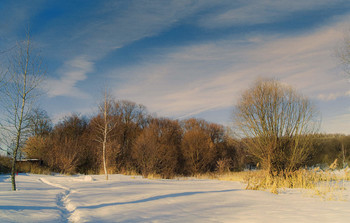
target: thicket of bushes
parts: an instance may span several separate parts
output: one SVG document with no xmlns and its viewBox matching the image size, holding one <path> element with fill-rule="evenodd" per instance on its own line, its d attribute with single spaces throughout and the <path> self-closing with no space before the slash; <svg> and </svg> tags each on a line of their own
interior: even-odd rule
<svg viewBox="0 0 350 223">
<path fill-rule="evenodd" d="M 0 173 L 9 173 L 11 169 L 11 159 L 9 157 L 1 156 L 0 157 Z"/>
<path fill-rule="evenodd" d="M 309 166 L 324 165 L 329 166 L 337 159 L 338 163 L 338 167 L 343 168 L 350 164 L 350 136 L 343 135 L 337 134 L 318 134 L 314 136 L 313 143 L 313 148 L 309 159 L 307 163 Z"/>
<path fill-rule="evenodd" d="M 136 172 L 143 175 L 156 174 L 168 179 L 176 175 L 190 175 L 220 170 L 239 170 L 245 167 L 245 155 L 239 144 L 228 135 L 224 126 L 196 119 L 190 119 L 182 121 L 153 117 L 148 114 L 143 106 L 127 101 L 119 101 L 114 104 L 115 110 L 113 114 L 117 124 L 110 134 L 107 143 L 107 161 L 109 172 Z M 102 173 L 102 150 L 101 145 L 96 139 L 97 135 L 95 125 L 100 117 L 95 116 L 88 119 L 77 115 L 73 115 L 65 118 L 52 128 L 45 128 L 51 130 L 33 136 L 28 139 L 23 149 L 27 157 L 39 159 L 52 171 L 70 174 L 75 173 Z"/>
</svg>

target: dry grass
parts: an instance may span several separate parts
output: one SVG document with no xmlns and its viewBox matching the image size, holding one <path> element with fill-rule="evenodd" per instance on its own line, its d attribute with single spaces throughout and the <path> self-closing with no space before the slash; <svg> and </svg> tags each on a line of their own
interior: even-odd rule
<svg viewBox="0 0 350 223">
<path fill-rule="evenodd" d="M 152 173 L 144 176 L 144 177 L 148 179 L 156 180 L 160 179 L 164 179 L 165 178 L 160 175 L 155 173 Z"/>
<path fill-rule="evenodd" d="M 120 174 L 132 176 L 136 176 L 140 175 L 136 170 L 132 170 L 126 169 L 128 170 L 124 170 L 117 172 Z"/>
<path fill-rule="evenodd" d="M 244 182 L 248 175 L 249 175 L 253 172 L 251 171 L 244 171 L 240 172 L 233 172 L 215 173 L 211 173 L 197 174 L 193 176 L 194 178 L 199 179 L 212 179 L 226 181 L 235 181 Z"/>
<path fill-rule="evenodd" d="M 20 172 L 24 173 L 39 174 L 50 175 L 51 173 L 50 169 L 49 168 L 44 166 L 40 166 L 39 164 L 27 163 L 22 163 L 17 166 L 17 171 Z"/>
<path fill-rule="evenodd" d="M 196 175 L 194 177 L 198 179 L 212 179 L 228 181 L 237 181 L 245 183 L 247 190 L 260 190 L 269 191 L 276 194 L 287 188 L 297 189 L 301 189 L 308 194 L 320 196 L 323 200 L 344 200 L 342 193 L 344 189 L 344 181 L 350 181 L 350 170 L 349 168 L 339 171 L 330 169 L 326 171 L 324 171 L 318 168 L 309 170 L 302 169 L 297 171 L 271 175 L 266 171 L 261 170 L 255 171 L 231 172 L 220 174 L 216 174 L 212 173 Z"/>
<path fill-rule="evenodd" d="M 140 172 L 139 174 L 136 170 L 130 169 L 115 170 L 117 169 L 113 167 L 108 167 L 107 170 L 108 174 L 120 174 L 130 176 L 133 178 L 131 179 L 135 179 L 136 176 L 140 176 Z M 146 175 L 143 175 L 144 178 L 156 180 L 154 179 L 164 179 L 164 177 L 159 174 L 154 173 L 150 173 Z M 97 174 L 102 175 L 104 175 L 105 174 L 103 168 L 101 168 Z"/>
</svg>

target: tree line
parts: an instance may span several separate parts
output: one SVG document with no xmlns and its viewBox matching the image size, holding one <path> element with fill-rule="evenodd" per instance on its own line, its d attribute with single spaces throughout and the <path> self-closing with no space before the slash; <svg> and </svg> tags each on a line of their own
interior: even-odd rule
<svg viewBox="0 0 350 223">
<path fill-rule="evenodd" d="M 109 173 L 133 171 L 146 176 L 150 174 L 157 174 L 165 178 L 170 178 L 176 175 L 190 175 L 215 171 L 236 170 L 242 169 L 244 165 L 245 154 L 237 141 L 232 138 L 224 126 L 193 118 L 181 121 L 154 117 L 149 114 L 144 106 L 125 100 L 109 101 L 110 105 L 108 125 L 116 128 L 111 128 L 105 141 L 106 167 Z M 102 143 L 100 139 L 103 138 L 101 131 L 104 121 L 103 112 L 89 118 L 73 115 L 65 117 L 62 121 L 54 126 L 49 122 L 37 127 L 36 123 L 44 123 L 42 120 L 32 120 L 33 128 L 37 130 L 34 135 L 29 138 L 22 149 L 27 158 L 41 159 L 52 171 L 66 173 L 99 173 L 104 172 Z M 44 116 L 43 120 L 48 120 Z"/>
<path fill-rule="evenodd" d="M 259 157 L 252 152 L 256 147 L 250 145 L 251 141 L 268 140 L 259 137 L 238 139 L 232 133 L 230 129 L 218 124 L 208 122 L 201 119 L 190 118 L 182 121 L 156 117 L 149 114 L 145 106 L 127 100 L 110 100 L 109 126 L 113 126 L 106 141 L 106 167 L 108 173 L 124 173 L 131 172 L 141 174 L 145 176 L 156 174 L 165 178 L 170 178 L 176 175 L 193 175 L 210 172 L 238 171 L 247 168 L 250 163 L 255 166 L 258 162 L 261 168 L 265 168 L 263 162 L 271 161 L 271 165 L 283 165 L 288 166 L 295 159 L 290 153 L 286 137 L 281 137 L 283 148 L 271 147 L 270 155 L 279 161 L 269 160 Z M 23 146 L 23 153 L 27 158 L 38 159 L 42 160 L 44 165 L 52 171 L 68 174 L 80 173 L 85 174 L 95 174 L 104 173 L 103 152 L 101 145 L 103 116 L 101 112 L 89 118 L 75 114 L 67 116 L 54 126 L 44 110 L 37 109 L 32 114 L 30 124 L 32 134 Z M 306 151 L 303 160 L 299 157 L 295 162 L 298 167 L 321 165 L 325 167 L 338 160 L 339 167 L 346 167 L 350 160 L 350 136 L 335 134 L 314 134 L 310 135 L 301 135 L 299 141 L 306 141 L 307 145 L 300 143 L 302 149 Z M 288 153 L 288 157 L 280 153 Z M 265 146 L 262 151 L 268 151 Z M 281 152 L 274 156 L 274 152 Z M 269 142 L 275 142 L 275 138 Z"/>
</svg>

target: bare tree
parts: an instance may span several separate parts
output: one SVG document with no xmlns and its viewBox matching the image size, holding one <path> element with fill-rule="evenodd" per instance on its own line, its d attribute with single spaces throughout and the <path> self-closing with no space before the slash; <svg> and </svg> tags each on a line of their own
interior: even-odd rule
<svg viewBox="0 0 350 223">
<path fill-rule="evenodd" d="M 52 122 L 46 111 L 38 107 L 33 109 L 32 110 L 30 113 L 28 118 L 29 122 L 30 135 L 33 136 L 41 136 L 49 134 L 52 130 Z"/>
<path fill-rule="evenodd" d="M 103 102 L 99 105 L 99 114 L 100 118 L 98 119 L 93 119 L 93 123 L 96 133 L 96 141 L 97 141 L 102 144 L 102 155 L 104 172 L 106 177 L 106 180 L 108 180 L 107 162 L 106 157 L 107 152 L 106 154 L 107 143 L 108 143 L 110 139 L 110 135 L 113 129 L 117 126 L 117 122 L 116 117 L 113 113 L 113 100 L 107 89 L 105 89 Z"/>
<path fill-rule="evenodd" d="M 12 167 L 11 172 L 12 190 L 16 190 L 15 174 L 16 172 L 16 163 L 17 157 L 20 151 L 20 148 L 26 138 L 26 131 L 29 126 L 29 116 L 39 92 L 38 88 L 42 81 L 46 73 L 44 69 L 43 69 L 41 57 L 33 51 L 33 47 L 30 36 L 29 31 L 26 31 L 26 40 L 18 43 L 14 55 L 11 57 L 9 62 L 8 77 L 6 84 L 4 87 L 4 107 L 6 119 L 5 121 L 4 128 L 6 129 L 10 139 L 14 141 L 10 142 L 13 146 L 12 150 Z"/>
<path fill-rule="evenodd" d="M 309 100 L 303 96 L 299 94 L 289 86 L 282 84 L 275 80 L 258 80 L 254 86 L 243 93 L 234 111 L 234 122 L 240 136 L 245 137 L 243 141 L 246 145 L 250 153 L 258 159 L 263 168 L 267 169 L 270 173 L 275 172 L 292 171 L 299 168 L 307 158 L 310 151 L 311 143 L 311 136 L 318 128 L 317 113 Z"/>
</svg>

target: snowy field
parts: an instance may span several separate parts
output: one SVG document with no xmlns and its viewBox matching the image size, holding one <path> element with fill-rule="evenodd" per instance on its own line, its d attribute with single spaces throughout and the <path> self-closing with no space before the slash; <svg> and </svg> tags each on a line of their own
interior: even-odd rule
<svg viewBox="0 0 350 223">
<path fill-rule="evenodd" d="M 286 190 L 277 195 L 261 191 L 248 191 L 243 189 L 244 185 L 237 182 L 231 182 L 212 180 L 152 180 L 129 176 L 117 175 L 111 175 L 109 181 L 105 181 L 103 176 L 67 176 L 27 175 L 23 174 L 17 177 L 18 191 L 14 192 L 10 191 L 10 180 L 8 175 L 0 175 L 0 222 L 135 222 L 283 222 L 333 222 L 350 222 L 350 201 L 323 201 L 317 196 L 313 197 L 297 190 Z M 344 198 L 349 200 L 350 184 L 346 183 L 347 189 L 344 193 Z"/>
</svg>

